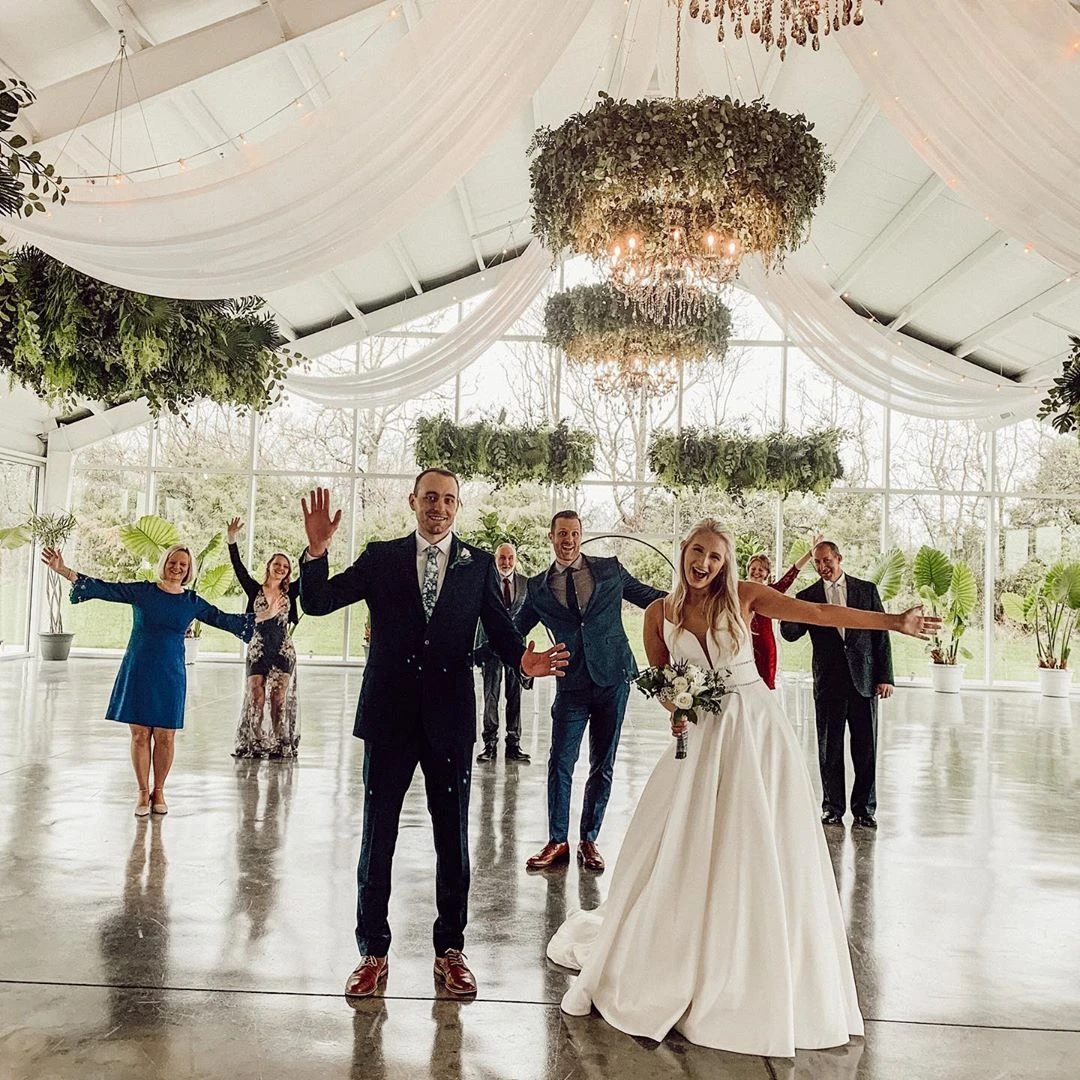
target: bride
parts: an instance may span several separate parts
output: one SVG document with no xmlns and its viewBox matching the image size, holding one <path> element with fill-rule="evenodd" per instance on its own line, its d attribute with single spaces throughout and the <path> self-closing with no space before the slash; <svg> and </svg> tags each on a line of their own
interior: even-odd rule
<svg viewBox="0 0 1080 1080">
<path fill-rule="evenodd" d="M 780 704 L 757 674 L 748 625 L 753 614 L 814 624 L 928 636 L 937 622 L 914 608 L 900 615 L 800 602 L 758 583 L 738 580 L 733 539 L 709 518 L 695 525 L 680 546 L 679 580 L 672 596 L 649 605 L 645 618 L 645 647 L 652 666 L 679 659 L 729 672 L 723 706 L 690 729 L 685 760 L 666 752 L 651 774 L 627 831 L 606 902 L 594 911 L 577 911 L 559 928 L 546 949 L 552 962 L 581 971 L 561 1001 L 564 1012 L 586 1016 L 594 1006 L 609 1023 L 628 1034 L 662 1040 L 673 1028 L 694 1043 L 745 1054 L 792 1057 L 796 1050 L 841 1046 L 863 1028 L 835 880 L 810 781 L 797 741 Z"/>
</svg>

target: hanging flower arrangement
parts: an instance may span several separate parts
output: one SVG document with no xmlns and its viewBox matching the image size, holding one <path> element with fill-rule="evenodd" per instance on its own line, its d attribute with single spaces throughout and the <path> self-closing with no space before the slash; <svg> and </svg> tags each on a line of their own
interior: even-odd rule
<svg viewBox="0 0 1080 1080">
<path fill-rule="evenodd" d="M 705 296 L 737 277 L 742 257 L 754 253 L 768 270 L 781 267 L 785 256 L 806 241 L 814 212 L 824 199 L 831 162 L 805 116 L 782 113 L 761 101 L 748 103 L 714 96 L 625 102 L 602 93 L 598 104 L 588 112 L 573 114 L 559 128 L 539 128 L 530 146 L 534 232 L 552 252 L 581 252 L 607 271 L 612 285 L 637 303 L 655 321 L 679 322 L 700 312 Z"/>
<path fill-rule="evenodd" d="M 421 469 L 444 468 L 454 472 L 460 480 L 485 479 L 498 489 L 527 482 L 552 483 L 564 487 L 575 487 L 585 475 L 595 469 L 595 437 L 584 430 L 570 428 L 564 420 L 555 425 L 537 424 L 520 426 L 507 424 L 501 416 L 496 421 L 482 420 L 460 424 L 445 416 L 419 418 L 414 425 L 416 436 L 415 459 Z"/>
<path fill-rule="evenodd" d="M 596 385 L 604 393 L 630 392 L 657 395 L 669 392 L 677 382 L 679 365 L 711 359 L 720 362 L 725 356 L 732 327 L 730 310 L 716 296 L 708 296 L 697 316 L 675 326 L 653 321 L 608 284 L 581 285 L 552 295 L 547 302 L 544 316 L 546 344 L 561 349 L 572 363 L 593 369 Z"/>
<path fill-rule="evenodd" d="M 279 398 L 286 372 L 296 358 L 272 317 L 264 312 L 260 298 L 196 301 L 171 299 L 124 290 L 85 275 L 28 245 L 13 252 L 0 250 L 0 371 L 50 403 L 69 406 L 88 399 L 110 405 L 145 397 L 153 412 L 179 412 L 199 399 L 262 412 Z"/>
<path fill-rule="evenodd" d="M 721 491 L 740 501 L 748 491 L 776 491 L 785 496 L 792 492 L 824 493 L 845 474 L 837 450 L 845 432 L 834 427 L 802 435 L 781 431 L 758 437 L 739 432 L 686 428 L 680 432 L 656 431 L 651 438 L 648 452 L 649 466 L 661 486 L 673 492 Z"/>
</svg>

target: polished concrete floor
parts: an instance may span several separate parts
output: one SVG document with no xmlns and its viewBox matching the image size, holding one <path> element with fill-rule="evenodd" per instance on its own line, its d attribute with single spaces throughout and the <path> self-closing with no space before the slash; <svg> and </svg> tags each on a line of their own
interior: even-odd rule
<svg viewBox="0 0 1080 1080">
<path fill-rule="evenodd" d="M 165 819 L 135 820 L 126 730 L 101 718 L 117 662 L 76 658 L 66 664 L 0 663 L 0 1077 L 130 1080 L 273 1077 L 432 1078 L 820 1078 L 1076 1078 L 1080 1064 L 1080 705 L 1014 693 L 947 696 L 904 687 L 883 708 L 880 729 L 878 834 L 846 831 L 829 837 L 868 1034 L 843 1049 L 768 1060 L 707 1050 L 673 1037 L 660 1044 L 621 1035 L 598 1018 L 566 1018 L 557 1007 L 570 976 L 544 959 L 544 942 L 568 910 L 600 902 L 608 882 L 570 869 L 529 877 L 522 862 L 544 842 L 548 687 L 525 695 L 526 745 L 536 764 L 476 766 L 472 804 L 473 885 L 467 954 L 481 986 L 474 1002 L 445 1000 L 432 981 L 433 851 L 422 788 L 417 781 L 407 799 L 398 848 L 391 919 L 395 935 L 386 995 L 351 1011 L 339 993 L 353 960 L 354 872 L 361 823 L 360 746 L 349 734 L 361 674 L 357 669 L 301 668 L 302 740 L 299 763 L 235 762 L 229 755 L 243 680 L 238 666 L 203 662 L 191 674 L 188 714 L 168 792 L 171 812 Z M 613 860 L 648 771 L 670 743 L 652 706 L 637 698 L 627 717 L 601 849 Z M 807 688 L 784 688 L 790 717 L 813 764 L 813 727 Z"/>
</svg>

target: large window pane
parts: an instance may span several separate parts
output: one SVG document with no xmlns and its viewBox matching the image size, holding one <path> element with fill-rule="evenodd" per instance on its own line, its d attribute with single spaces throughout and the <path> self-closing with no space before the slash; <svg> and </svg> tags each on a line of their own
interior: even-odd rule
<svg viewBox="0 0 1080 1080">
<path fill-rule="evenodd" d="M 202 467 L 218 469 L 229 468 L 248 470 L 250 466 L 250 448 L 252 417 L 212 403 L 204 402 L 194 406 L 181 416 L 166 414 L 157 420 L 156 431 L 157 444 L 156 461 L 157 466 L 185 469 Z"/>
<path fill-rule="evenodd" d="M 935 420 L 895 413 L 892 420 L 891 487 L 965 491 L 981 491 L 986 489 L 987 481 L 988 434 L 971 421 L 957 420 Z"/>
<path fill-rule="evenodd" d="M 73 479 L 72 510 L 79 524 L 65 557 L 69 565 L 82 572 L 109 580 L 134 580 L 142 577 L 142 562 L 127 550 L 119 539 L 120 528 L 146 513 L 146 471 L 141 469 L 80 468 L 75 471 Z M 77 648 L 124 648 L 131 628 L 131 613 L 127 606 L 97 602 L 69 605 L 65 588 L 63 617 L 66 630 L 75 634 L 73 645 Z"/>
<path fill-rule="evenodd" d="M 31 545 L 16 549 L 0 551 L 0 653 L 22 653 L 28 649 L 28 620 L 33 570 L 33 549 Z M 38 466 L 0 458 L 0 528 L 9 528 L 23 523 L 37 505 Z"/>
</svg>

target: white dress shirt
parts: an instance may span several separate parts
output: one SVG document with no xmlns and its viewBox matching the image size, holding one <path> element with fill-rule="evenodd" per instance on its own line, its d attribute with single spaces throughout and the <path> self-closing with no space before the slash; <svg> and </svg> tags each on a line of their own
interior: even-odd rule
<svg viewBox="0 0 1080 1080">
<path fill-rule="evenodd" d="M 827 603 L 847 607 L 847 590 L 846 575 L 842 573 L 834 582 L 824 581 Z M 841 637 L 845 636 L 845 629 L 839 626 L 837 630 Z"/>
<path fill-rule="evenodd" d="M 448 566 L 453 536 L 453 532 L 449 532 L 435 544 L 438 549 L 437 561 L 438 573 L 436 591 L 436 600 L 441 590 Z M 427 540 L 417 531 L 415 535 L 417 547 L 417 576 L 419 588 L 422 596 L 425 571 L 428 557 L 427 550 L 431 543 Z"/>
</svg>

